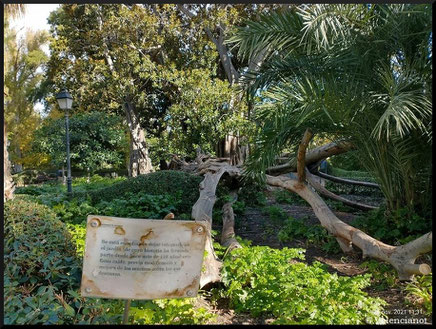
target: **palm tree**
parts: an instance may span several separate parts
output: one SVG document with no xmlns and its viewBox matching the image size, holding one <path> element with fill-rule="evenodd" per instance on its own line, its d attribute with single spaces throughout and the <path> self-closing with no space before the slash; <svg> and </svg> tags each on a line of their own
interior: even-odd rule
<svg viewBox="0 0 436 329">
<path fill-rule="evenodd" d="M 262 93 L 262 99 L 256 106 L 257 118 L 261 129 L 254 152 L 247 163 L 246 174 L 257 177 L 273 164 L 276 157 L 285 147 L 297 148 L 303 134 L 308 127 L 316 134 L 327 134 L 335 139 L 351 141 L 356 148 L 365 166 L 376 178 L 386 198 L 387 210 L 394 211 L 404 207 L 427 216 L 431 210 L 431 145 L 432 141 L 431 128 L 431 59 L 432 55 L 431 9 L 429 5 L 398 4 L 394 5 L 335 4 L 331 5 L 304 5 L 262 16 L 259 20 L 247 22 L 246 26 L 238 29 L 229 41 L 239 47 L 238 54 L 241 58 L 252 58 L 268 46 L 275 50 L 264 63 L 259 72 L 245 75 L 252 95 Z"/>
<path fill-rule="evenodd" d="M 7 147 L 8 143 L 6 131 L 6 126 L 4 122 L 4 201 L 8 200 L 13 198 L 14 186 L 11 174 L 9 157 Z M 25 13 L 25 4 L 5 4 L 4 7 L 4 28 L 6 32 L 9 23 L 9 19 L 18 17 Z M 5 51 L 4 68 L 4 72 L 7 72 L 7 67 L 8 63 L 7 58 L 7 48 L 6 37 L 5 39 Z M 5 88 L 4 93 L 5 100 L 7 98 L 8 94 Z"/>
</svg>

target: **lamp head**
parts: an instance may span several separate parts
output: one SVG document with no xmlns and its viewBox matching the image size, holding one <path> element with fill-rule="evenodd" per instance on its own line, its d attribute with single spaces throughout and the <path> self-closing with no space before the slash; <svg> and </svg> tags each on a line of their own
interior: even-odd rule
<svg viewBox="0 0 436 329">
<path fill-rule="evenodd" d="M 72 104 L 73 100 L 70 94 L 67 90 L 63 90 L 63 91 L 57 94 L 56 97 L 57 100 L 60 108 L 63 110 L 69 110 L 72 108 Z"/>
</svg>

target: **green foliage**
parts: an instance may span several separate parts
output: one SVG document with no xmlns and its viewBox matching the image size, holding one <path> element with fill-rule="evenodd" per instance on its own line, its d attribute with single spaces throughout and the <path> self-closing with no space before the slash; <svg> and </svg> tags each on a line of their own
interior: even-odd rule
<svg viewBox="0 0 436 329">
<path fill-rule="evenodd" d="M 17 187 L 21 187 L 25 185 L 34 184 L 38 183 L 43 179 L 47 177 L 46 173 L 42 172 L 44 171 L 28 169 L 20 172 L 13 175 L 12 176 L 14 182 Z"/>
<path fill-rule="evenodd" d="M 81 258 L 82 260 L 84 253 L 85 247 L 86 229 L 86 225 L 85 223 L 77 224 L 66 223 L 66 226 L 68 230 L 71 235 L 71 241 L 75 244 L 76 250 L 76 254 L 80 260 Z"/>
<path fill-rule="evenodd" d="M 99 169 L 111 167 L 118 168 L 123 166 L 127 151 L 128 145 L 120 117 L 100 112 L 91 112 L 73 115 L 69 119 L 70 148 L 71 166 L 82 170 L 86 170 L 92 173 Z M 45 120 L 40 128 L 34 132 L 33 149 L 36 153 L 48 154 L 50 158 L 50 164 L 58 167 L 64 164 L 65 158 L 65 118 L 53 119 L 49 118 Z"/>
<path fill-rule="evenodd" d="M 29 201 L 21 200 L 17 197 L 14 201 L 5 204 L 5 262 L 7 266 L 5 273 L 11 280 L 19 277 L 20 283 L 34 285 L 50 279 L 53 285 L 59 288 L 68 287 L 70 277 L 78 274 L 76 265 L 74 261 L 74 247 L 71 242 L 71 238 L 64 224 L 57 219 L 53 211 L 46 207 Z"/>
<path fill-rule="evenodd" d="M 159 299 L 151 301 L 132 301 L 130 311 L 130 317 L 133 317 L 133 322 L 131 319 L 129 323 L 136 324 L 146 325 L 153 324 L 169 324 L 173 325 L 192 324 L 206 324 L 216 318 L 215 314 L 208 312 L 204 307 L 194 307 L 195 299 L 191 298 L 185 298 L 181 299 Z"/>
<path fill-rule="evenodd" d="M 341 250 L 337 241 L 332 235 L 328 233 L 326 229 L 319 225 L 307 225 L 304 223 L 304 219 L 296 219 L 290 216 L 285 222 L 283 226 L 280 230 L 278 234 L 278 238 L 280 242 L 292 241 L 295 239 L 305 239 L 307 243 L 318 245 L 323 250 L 327 253 L 340 253 Z"/>
<path fill-rule="evenodd" d="M 274 224 L 280 224 L 287 218 L 287 214 L 286 213 L 281 207 L 271 205 L 273 206 L 266 207 L 262 209 L 262 211 L 264 214 L 268 214 L 269 218 L 270 221 Z"/>
<path fill-rule="evenodd" d="M 415 277 L 413 282 L 407 284 L 405 289 L 408 293 L 408 298 L 413 297 L 412 304 L 420 306 L 424 308 L 427 315 L 432 315 L 432 274 L 423 276 Z"/>
<path fill-rule="evenodd" d="M 378 209 L 374 210 L 362 214 L 353 221 L 353 226 L 357 227 L 376 239 L 380 240 L 386 243 L 395 245 L 407 243 L 408 242 L 431 230 L 432 224 L 430 219 L 423 218 L 415 213 L 410 213 L 407 209 L 403 208 L 392 213 L 386 212 L 386 208 L 382 206 Z"/>
<path fill-rule="evenodd" d="M 67 223 L 78 224 L 85 222 L 88 214 L 99 214 L 107 216 L 140 218 L 157 219 L 161 219 L 166 215 L 171 212 L 179 214 L 177 211 L 181 201 L 177 194 L 173 195 L 166 194 L 156 195 L 150 195 L 143 191 L 136 193 L 127 192 L 122 197 L 113 199 L 110 201 L 101 201 L 94 205 L 88 200 L 77 199 L 69 200 L 65 200 L 61 203 L 53 205 L 52 209 L 61 220 Z"/>
<path fill-rule="evenodd" d="M 279 189 L 281 190 L 274 191 L 274 195 L 275 199 L 278 203 L 283 203 L 293 205 L 307 205 L 307 202 L 299 196 L 294 193 L 288 191 L 283 189 Z"/>
<path fill-rule="evenodd" d="M 78 292 L 81 275 L 80 260 L 83 256 L 86 231 L 84 224 L 64 224 L 57 219 L 54 212 L 45 206 L 28 200 L 31 196 L 18 196 L 12 201 L 6 202 L 5 213 L 5 273 L 4 277 L 5 287 L 5 324 L 120 324 L 123 310 L 123 302 L 119 300 L 107 300 L 95 298 L 82 298 Z M 133 301 L 131 309 L 134 324 L 205 324 L 215 317 L 203 308 L 194 306 L 194 299 L 166 300 Z"/>
<path fill-rule="evenodd" d="M 382 299 L 368 297 L 366 293 L 361 290 L 369 285 L 369 276 L 339 277 L 326 271 L 325 266 L 318 262 L 308 265 L 299 261 L 304 259 L 304 249 L 285 249 L 279 250 L 257 246 L 258 247 L 236 249 L 224 260 L 223 279 L 226 289 L 222 294 L 230 299 L 231 306 L 238 312 L 248 312 L 254 316 L 272 316 L 276 319 L 274 324 L 366 324 L 385 323 L 385 317 L 382 311 L 382 306 L 386 304 Z"/>
<path fill-rule="evenodd" d="M 339 177 L 348 179 L 364 181 L 369 182 L 376 182 L 375 178 L 369 173 L 367 171 L 363 170 L 356 170 L 355 168 L 351 169 L 344 169 L 332 166 L 330 166 L 328 172 L 331 175 Z"/>
<path fill-rule="evenodd" d="M 4 256 L 5 324 L 63 324 L 86 323 L 114 323 L 119 316 L 110 315 L 105 312 L 107 305 L 103 305 L 99 300 L 88 300 L 79 297 L 78 291 L 81 274 L 80 266 L 75 254 L 75 248 L 71 241 L 71 237 L 65 225 L 56 218 L 54 212 L 47 207 L 28 200 L 17 195 L 14 200 L 5 203 L 5 249 Z"/>
<path fill-rule="evenodd" d="M 135 193 L 143 192 L 149 195 L 169 195 L 178 202 L 177 213 L 190 213 L 194 204 L 197 200 L 199 195 L 198 188 L 203 177 L 178 171 L 167 170 L 169 171 L 159 171 L 144 175 L 141 175 L 134 178 L 129 178 L 125 181 L 114 184 L 106 188 L 94 190 L 83 193 L 77 193 L 76 196 L 81 199 L 87 195 L 91 198 L 91 203 L 95 205 L 101 201 L 105 201 L 109 202 L 114 199 L 120 199 L 128 193 Z"/>
<path fill-rule="evenodd" d="M 334 167 L 334 168 L 338 168 L 349 171 L 365 171 L 366 169 L 362 164 L 362 162 L 359 157 L 357 152 L 354 150 L 345 153 L 336 155 L 331 157 L 327 160 L 329 165 L 328 167 L 328 171 Z"/>
<path fill-rule="evenodd" d="M 397 274 L 394 268 L 390 264 L 370 259 L 360 264 L 359 267 L 364 269 L 368 271 L 372 276 L 371 285 L 376 290 L 380 291 L 397 286 L 399 282 Z"/>
<path fill-rule="evenodd" d="M 247 21 L 245 26 L 235 28 L 236 32 L 229 42 L 233 43 L 242 59 L 254 59 L 266 49 L 271 50 L 260 68 L 255 72 L 247 72 L 244 78 L 254 97 L 261 94 L 255 107 L 256 119 L 260 130 L 245 171 L 247 176 L 263 180 L 266 168 L 274 164 L 277 156 L 286 148 L 296 151 L 306 128 L 310 127 L 315 134 L 328 135 L 331 140 L 346 140 L 352 143 L 362 166 L 375 177 L 387 201 L 388 210 L 396 210 L 406 207 L 412 212 L 418 212 L 422 217 L 431 211 L 432 143 L 431 97 L 429 91 L 432 85 L 431 52 L 432 39 L 431 24 L 431 9 L 429 5 L 402 4 L 382 5 L 348 4 L 323 4 L 319 5 L 296 6 Z"/>
<path fill-rule="evenodd" d="M 11 145 L 8 145 L 11 162 L 23 166 L 34 168 L 38 166 L 45 155 L 32 155 L 30 151 L 32 139 L 32 132 L 40 126 L 41 118 L 34 109 L 34 104 L 42 98 L 40 91 L 41 80 L 44 78 L 43 69 L 47 62 L 48 58 L 47 54 L 43 51 L 43 47 L 47 44 L 48 38 L 48 33 L 42 30 L 38 31 L 28 31 L 20 38 L 17 37 L 17 31 L 9 28 L 9 24 L 5 20 L 5 41 L 4 45 L 5 49 L 4 74 L 4 121 L 7 128 L 7 138 Z"/>
<path fill-rule="evenodd" d="M 89 177 L 89 183 L 88 181 L 88 177 L 82 177 L 74 178 L 72 182 L 72 186 L 76 189 L 78 188 L 81 190 L 83 190 L 100 189 L 125 180 L 128 178 L 124 177 L 117 177 L 115 178 L 103 177 L 99 175 L 95 174 Z"/>
</svg>

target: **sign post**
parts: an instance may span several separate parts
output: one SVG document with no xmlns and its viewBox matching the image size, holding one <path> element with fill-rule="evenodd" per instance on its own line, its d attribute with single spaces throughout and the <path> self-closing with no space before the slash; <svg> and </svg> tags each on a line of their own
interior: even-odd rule
<svg viewBox="0 0 436 329">
<path fill-rule="evenodd" d="M 152 299 L 193 297 L 197 295 L 206 239 L 207 223 L 194 221 L 138 219 L 112 217 L 96 215 L 89 215 L 87 219 L 87 227 L 81 289 L 82 296 L 121 299 L 126 299 L 123 319 L 123 323 L 127 323 L 131 299 Z"/>
</svg>

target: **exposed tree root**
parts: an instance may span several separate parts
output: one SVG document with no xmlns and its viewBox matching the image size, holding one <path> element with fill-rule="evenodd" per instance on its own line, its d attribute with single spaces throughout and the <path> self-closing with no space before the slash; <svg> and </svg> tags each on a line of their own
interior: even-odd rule
<svg viewBox="0 0 436 329">
<path fill-rule="evenodd" d="M 310 185 L 322 195 L 333 200 L 339 201 L 348 206 L 367 211 L 377 209 L 377 207 L 364 204 L 356 202 L 349 200 L 329 191 L 318 182 L 313 175 L 308 172 L 310 171 L 306 171 L 306 178 Z"/>
<path fill-rule="evenodd" d="M 370 182 L 352 180 L 338 177 L 327 174 L 322 172 L 317 171 L 312 174 L 314 174 L 325 179 L 331 180 L 331 181 L 339 183 L 353 185 L 369 187 L 376 188 L 381 188 L 378 184 Z"/>
</svg>

